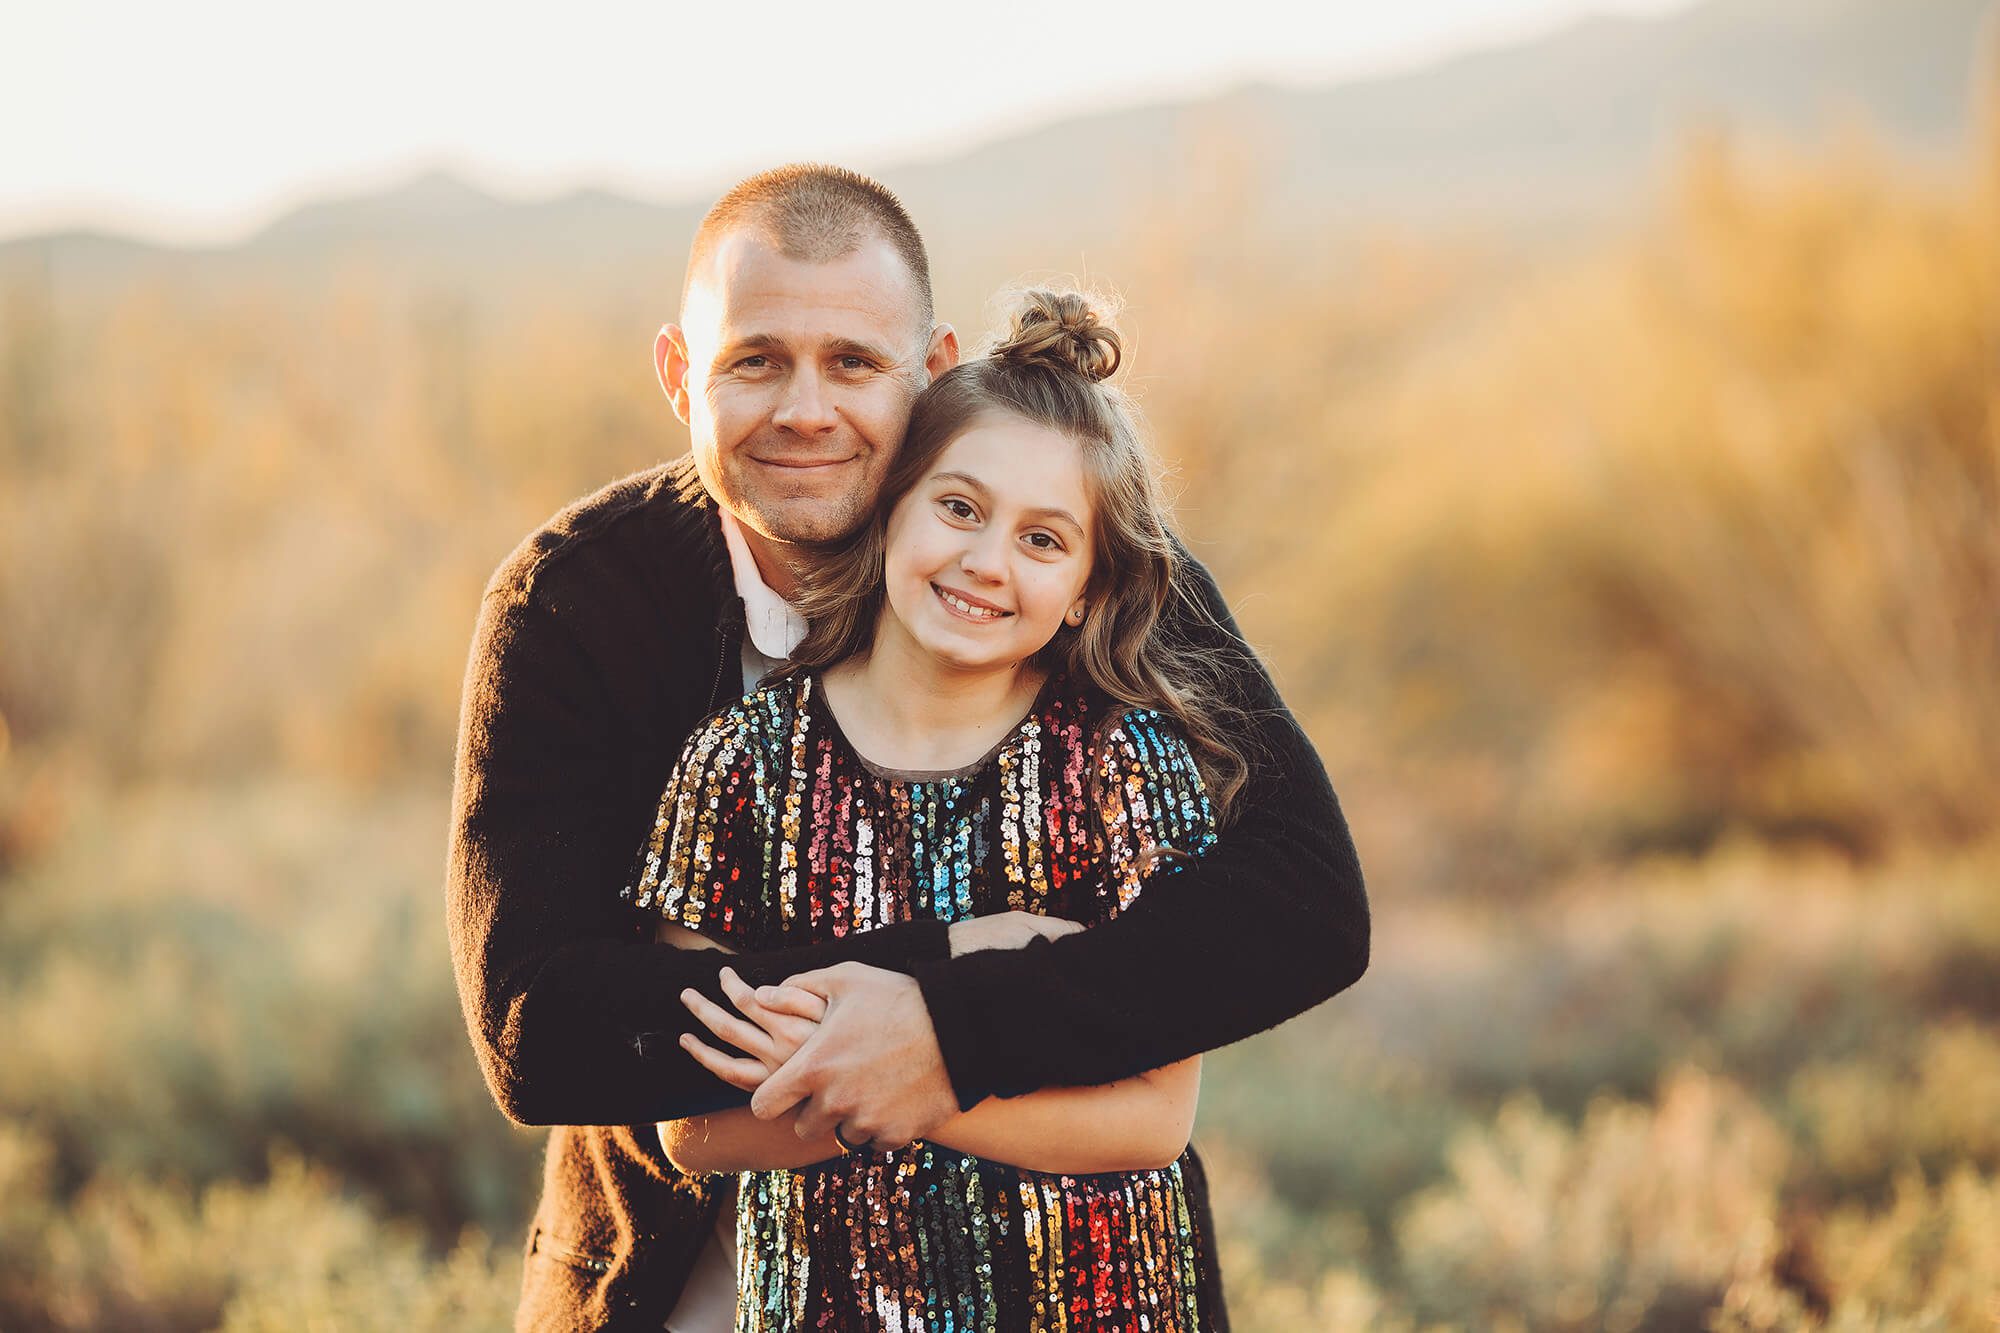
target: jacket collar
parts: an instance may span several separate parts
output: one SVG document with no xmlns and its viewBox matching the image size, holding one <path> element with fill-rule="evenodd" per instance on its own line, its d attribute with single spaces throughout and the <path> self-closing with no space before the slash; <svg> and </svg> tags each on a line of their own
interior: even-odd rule
<svg viewBox="0 0 2000 1333">
<path fill-rule="evenodd" d="M 652 490 L 651 506 L 661 530 L 666 559 L 684 566 L 686 575 L 697 575 L 715 610 L 716 629 L 741 634 L 744 624 L 743 606 L 735 589 L 733 572 L 721 528 L 719 507 L 702 483 L 690 452 L 665 464 Z"/>
</svg>

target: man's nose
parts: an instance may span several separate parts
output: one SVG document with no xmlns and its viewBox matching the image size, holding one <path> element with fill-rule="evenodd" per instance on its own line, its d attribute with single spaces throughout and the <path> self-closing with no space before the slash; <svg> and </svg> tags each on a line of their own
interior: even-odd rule
<svg viewBox="0 0 2000 1333">
<path fill-rule="evenodd" d="M 791 375 L 772 418 L 773 426 L 809 439 L 827 434 L 837 426 L 837 416 L 831 395 L 818 372 L 813 369 L 800 369 Z"/>
</svg>

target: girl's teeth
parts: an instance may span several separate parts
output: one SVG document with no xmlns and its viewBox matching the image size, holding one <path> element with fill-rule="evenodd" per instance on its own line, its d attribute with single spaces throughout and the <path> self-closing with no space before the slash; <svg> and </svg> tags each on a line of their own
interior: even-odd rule
<svg viewBox="0 0 2000 1333">
<path fill-rule="evenodd" d="M 984 608 L 976 607 L 950 594 L 940 590 L 940 594 L 948 604 L 964 613 L 982 618 L 993 618 L 999 616 L 999 612 Z"/>
</svg>

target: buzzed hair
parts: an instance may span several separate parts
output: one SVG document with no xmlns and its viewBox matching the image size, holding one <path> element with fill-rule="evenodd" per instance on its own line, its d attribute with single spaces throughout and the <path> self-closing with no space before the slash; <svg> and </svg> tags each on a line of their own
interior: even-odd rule
<svg viewBox="0 0 2000 1333">
<path fill-rule="evenodd" d="M 682 295 L 683 310 L 696 276 L 704 272 L 721 241 L 734 230 L 750 228 L 772 241 L 786 258 L 801 262 L 828 263 L 854 253 L 871 234 L 889 242 L 911 273 L 917 298 L 919 327 L 928 332 L 934 312 L 931 278 L 924 242 L 903 204 L 887 187 L 862 174 L 838 166 L 804 163 L 783 166 L 754 175 L 737 184 L 713 206 L 699 225 L 692 243 Z"/>
</svg>

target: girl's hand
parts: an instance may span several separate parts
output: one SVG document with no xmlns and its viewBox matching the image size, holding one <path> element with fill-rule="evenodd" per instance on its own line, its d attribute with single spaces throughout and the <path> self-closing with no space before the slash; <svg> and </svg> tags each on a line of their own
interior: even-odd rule
<svg viewBox="0 0 2000 1333">
<path fill-rule="evenodd" d="M 725 994 L 742 1016 L 731 1013 L 690 987 L 681 993 L 682 1002 L 713 1036 L 745 1052 L 744 1056 L 728 1056 L 690 1032 L 680 1038 L 681 1047 L 706 1069 L 734 1087 L 752 1092 L 813 1034 L 825 1012 L 825 1000 L 798 987 L 766 987 L 768 1003 L 729 967 L 721 969 L 720 980 Z"/>
<path fill-rule="evenodd" d="M 993 949 L 1016 949 L 1025 947 L 1036 938 L 1053 939 L 1083 930 L 1079 923 L 1061 918 L 1039 915 L 1017 910 L 988 915 L 952 923 L 948 929 L 951 957 L 958 957 L 971 952 Z"/>
</svg>

